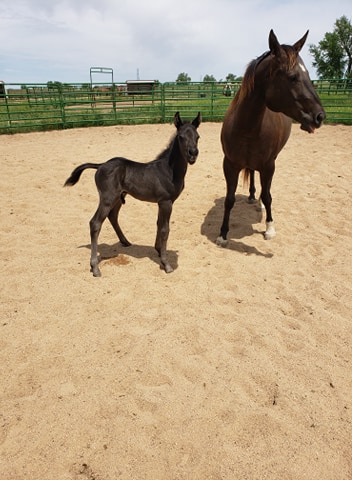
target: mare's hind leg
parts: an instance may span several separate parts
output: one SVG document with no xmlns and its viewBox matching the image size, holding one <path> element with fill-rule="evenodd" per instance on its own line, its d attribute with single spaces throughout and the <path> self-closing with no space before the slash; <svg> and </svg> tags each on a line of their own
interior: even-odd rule
<svg viewBox="0 0 352 480">
<path fill-rule="evenodd" d="M 261 188 L 262 186 L 261 198 L 266 210 L 266 230 L 264 234 L 264 239 L 272 239 L 276 234 L 273 221 L 271 209 L 272 197 L 270 192 L 272 180 L 274 174 L 275 168 L 274 164 L 269 168 L 267 168 L 264 172 L 260 172 Z"/>
<path fill-rule="evenodd" d="M 224 211 L 223 222 L 220 231 L 220 236 L 216 239 L 216 244 L 220 246 L 225 247 L 227 243 L 227 234 L 229 230 L 229 223 L 230 213 L 235 203 L 235 193 L 237 188 L 239 173 L 239 171 L 234 171 L 229 161 L 226 156 L 224 159 L 223 168 L 226 181 L 227 189 L 226 196 L 224 204 Z"/>
<path fill-rule="evenodd" d="M 249 193 L 248 202 L 251 203 L 251 204 L 256 202 L 255 195 L 256 191 L 255 184 L 255 172 L 254 170 L 250 170 L 250 178 Z"/>
<path fill-rule="evenodd" d="M 157 223 L 157 234 L 155 242 L 155 247 L 160 257 L 162 265 L 167 273 L 172 273 L 173 269 L 168 262 L 167 257 L 166 247 L 169 234 L 169 222 L 172 210 L 172 200 L 167 201 L 159 202 L 159 207 Z"/>
<path fill-rule="evenodd" d="M 122 245 L 126 246 L 126 247 L 131 245 L 131 244 L 124 235 L 118 223 L 118 215 L 122 204 L 121 200 L 119 200 L 116 205 L 112 208 L 108 215 L 109 220 L 115 231 Z"/>
<path fill-rule="evenodd" d="M 248 203 L 251 204 L 257 204 L 256 209 L 260 213 L 264 207 L 263 203 L 262 202 L 260 198 L 258 202 L 258 204 L 255 195 L 256 191 L 255 184 L 255 172 L 254 170 L 250 170 L 250 179 L 249 192 Z"/>
</svg>

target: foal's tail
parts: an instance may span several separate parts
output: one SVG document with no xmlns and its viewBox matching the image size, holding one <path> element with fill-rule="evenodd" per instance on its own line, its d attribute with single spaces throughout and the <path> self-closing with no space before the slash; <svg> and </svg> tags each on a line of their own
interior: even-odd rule
<svg viewBox="0 0 352 480">
<path fill-rule="evenodd" d="M 74 185 L 78 182 L 83 171 L 88 168 L 98 169 L 99 168 L 101 164 L 90 163 L 86 163 L 79 166 L 74 169 L 71 175 L 66 181 L 64 185 L 65 186 L 72 186 Z"/>
</svg>

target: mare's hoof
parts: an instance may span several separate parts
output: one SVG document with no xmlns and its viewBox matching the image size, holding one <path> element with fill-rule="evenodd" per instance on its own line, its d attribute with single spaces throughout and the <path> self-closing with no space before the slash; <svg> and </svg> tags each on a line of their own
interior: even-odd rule
<svg viewBox="0 0 352 480">
<path fill-rule="evenodd" d="M 275 237 L 276 234 L 273 221 L 269 221 L 271 222 L 266 222 L 266 232 L 265 230 L 264 236 L 265 240 L 269 240 Z"/>
<path fill-rule="evenodd" d="M 227 239 L 225 239 L 221 236 L 219 236 L 216 240 L 216 245 L 217 245 L 224 248 L 227 246 Z"/>
<path fill-rule="evenodd" d="M 267 240 L 273 239 L 276 235 L 275 231 L 274 233 L 272 232 L 264 232 L 264 239 Z"/>
<path fill-rule="evenodd" d="M 247 202 L 250 204 L 256 204 L 257 202 L 257 201 L 255 197 L 248 197 Z"/>
<path fill-rule="evenodd" d="M 173 272 L 173 268 L 169 265 L 162 265 L 161 268 L 165 270 L 166 273 L 171 273 Z"/>
</svg>

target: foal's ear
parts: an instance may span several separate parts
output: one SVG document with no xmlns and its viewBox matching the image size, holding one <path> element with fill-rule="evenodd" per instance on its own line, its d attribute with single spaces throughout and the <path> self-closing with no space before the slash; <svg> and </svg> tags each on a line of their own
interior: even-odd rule
<svg viewBox="0 0 352 480">
<path fill-rule="evenodd" d="M 174 117 L 174 124 L 178 130 L 183 124 L 183 123 L 180 116 L 179 112 L 176 112 L 175 116 Z"/>
<path fill-rule="evenodd" d="M 293 45 L 293 48 L 297 51 L 295 52 L 299 53 L 306 41 L 309 31 L 308 29 L 304 36 Z"/>
<path fill-rule="evenodd" d="M 199 111 L 198 114 L 196 118 L 192 121 L 192 125 L 197 129 L 199 126 L 201 122 L 201 115 Z"/>
</svg>

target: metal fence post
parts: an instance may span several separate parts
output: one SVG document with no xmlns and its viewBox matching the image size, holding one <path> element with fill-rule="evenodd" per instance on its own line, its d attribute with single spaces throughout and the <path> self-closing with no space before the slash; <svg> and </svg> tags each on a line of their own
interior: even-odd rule
<svg viewBox="0 0 352 480">
<path fill-rule="evenodd" d="M 58 87 L 59 99 L 60 109 L 62 126 L 64 129 L 66 124 L 65 109 L 65 104 L 64 97 L 63 88 L 61 84 L 58 84 L 57 89 Z"/>
<path fill-rule="evenodd" d="M 215 89 L 215 82 L 212 82 L 211 89 L 211 108 L 210 115 L 212 120 L 214 120 L 214 104 L 216 92 Z"/>
<path fill-rule="evenodd" d="M 166 121 L 165 101 L 165 83 L 161 84 L 160 83 L 161 89 L 160 101 L 161 107 L 161 119 L 162 123 L 165 123 Z"/>
</svg>

